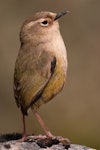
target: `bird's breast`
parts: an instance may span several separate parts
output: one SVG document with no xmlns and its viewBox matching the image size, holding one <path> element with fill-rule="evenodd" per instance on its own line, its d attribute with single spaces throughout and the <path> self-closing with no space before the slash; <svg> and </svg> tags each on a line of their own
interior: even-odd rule
<svg viewBox="0 0 100 150">
<path fill-rule="evenodd" d="M 60 92 L 64 85 L 66 80 L 67 67 L 68 65 L 67 60 L 67 56 L 66 49 L 65 45 L 61 36 L 59 38 L 55 39 L 55 43 L 54 41 L 51 41 L 50 45 L 48 45 L 48 51 L 49 51 L 55 56 L 56 60 L 56 66 L 54 72 L 49 81 L 45 89 L 44 90 L 42 97 L 43 97 L 43 101 L 46 102 L 48 101 L 53 97 Z"/>
</svg>

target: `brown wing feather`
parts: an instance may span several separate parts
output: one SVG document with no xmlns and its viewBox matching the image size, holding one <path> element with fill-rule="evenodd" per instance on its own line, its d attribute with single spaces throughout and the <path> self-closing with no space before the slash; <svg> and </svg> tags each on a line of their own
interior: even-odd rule
<svg viewBox="0 0 100 150">
<path fill-rule="evenodd" d="M 42 51 L 42 54 L 38 53 L 38 55 L 37 57 L 31 56 L 29 58 L 29 54 L 28 54 L 24 56 L 19 53 L 18 58 L 16 62 L 15 68 L 14 81 L 14 90 L 16 102 L 18 107 L 21 107 L 22 112 L 25 114 L 27 114 L 27 110 L 31 105 L 31 104 L 35 103 L 36 100 L 37 102 L 38 97 L 42 95 L 41 94 L 42 92 L 49 80 L 55 67 L 56 61 L 55 57 L 53 56 L 48 52 Z"/>
</svg>

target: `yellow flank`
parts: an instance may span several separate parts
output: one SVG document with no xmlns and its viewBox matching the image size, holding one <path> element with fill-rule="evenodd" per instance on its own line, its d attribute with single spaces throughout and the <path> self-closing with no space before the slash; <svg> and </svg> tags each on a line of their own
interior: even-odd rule
<svg viewBox="0 0 100 150">
<path fill-rule="evenodd" d="M 58 63 L 57 61 L 57 65 L 55 69 L 54 73 L 50 79 L 41 96 L 36 102 L 36 103 L 33 104 L 33 106 L 30 106 L 34 109 L 36 109 L 40 107 L 43 103 L 47 103 L 49 101 L 58 93 L 60 92 L 58 91 L 61 91 L 64 85 L 66 78 L 66 73 L 62 67 L 61 64 L 61 63 L 60 59 Z"/>
</svg>

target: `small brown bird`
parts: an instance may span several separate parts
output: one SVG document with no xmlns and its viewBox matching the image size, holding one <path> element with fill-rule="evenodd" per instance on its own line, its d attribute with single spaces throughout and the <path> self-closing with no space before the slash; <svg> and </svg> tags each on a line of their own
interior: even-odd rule
<svg viewBox="0 0 100 150">
<path fill-rule="evenodd" d="M 39 107 L 43 104 L 48 102 L 49 101 L 61 91 L 65 83 L 66 78 L 67 66 L 67 58 L 65 45 L 59 30 L 59 25 L 58 20 L 59 18 L 67 13 L 67 11 L 62 12 L 58 13 L 47 12 L 43 11 L 44 12 L 38 12 L 33 15 L 26 20 L 23 24 L 21 28 L 20 35 L 20 40 L 21 44 L 15 66 L 14 79 L 14 93 L 17 105 L 21 110 L 23 117 L 23 135 L 21 141 L 24 141 L 26 138 L 25 116 L 25 115 L 29 114 L 27 112 L 30 107 L 31 107 L 35 115 L 41 126 L 44 130 L 46 136 L 51 138 L 54 137 L 49 130 L 39 115 L 37 111 Z"/>
</svg>

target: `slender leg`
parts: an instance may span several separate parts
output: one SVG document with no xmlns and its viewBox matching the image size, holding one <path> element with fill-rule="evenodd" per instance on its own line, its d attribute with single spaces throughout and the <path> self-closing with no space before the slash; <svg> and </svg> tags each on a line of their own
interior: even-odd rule
<svg viewBox="0 0 100 150">
<path fill-rule="evenodd" d="M 52 138 L 54 137 L 49 130 L 45 124 L 40 116 L 37 111 L 33 111 L 37 119 L 44 131 L 47 137 Z"/>
<path fill-rule="evenodd" d="M 47 138 L 56 139 L 60 140 L 58 141 L 60 142 L 70 144 L 70 140 L 66 138 L 64 138 L 60 136 L 56 136 L 52 135 L 48 128 L 47 127 L 38 113 L 38 112 L 33 110 L 34 113 L 38 121 L 43 129 L 45 133 Z M 45 139 L 45 136 L 42 138 L 42 136 L 35 136 L 37 137 L 34 137 L 34 139 L 37 138 L 44 139 L 43 138 Z"/>
<path fill-rule="evenodd" d="M 25 115 L 23 113 L 22 116 L 23 128 L 22 138 L 17 140 L 18 142 L 22 142 L 25 141 L 26 137 L 26 132 L 25 119 Z"/>
<path fill-rule="evenodd" d="M 25 115 L 22 114 L 23 124 L 23 137 L 26 138 L 26 128 L 25 119 Z"/>
</svg>

